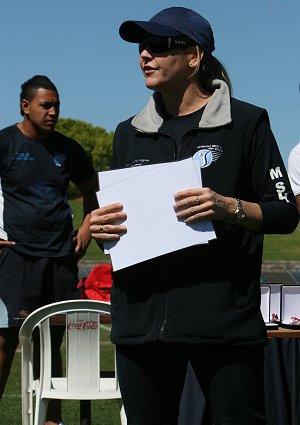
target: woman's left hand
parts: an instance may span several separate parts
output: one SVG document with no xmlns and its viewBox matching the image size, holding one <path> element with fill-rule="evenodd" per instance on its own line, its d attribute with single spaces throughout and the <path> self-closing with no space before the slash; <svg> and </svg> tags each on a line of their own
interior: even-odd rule
<svg viewBox="0 0 300 425">
<path fill-rule="evenodd" d="M 174 206 L 177 218 L 182 219 L 187 223 L 191 223 L 196 221 L 205 219 L 216 220 L 230 220 L 234 216 L 234 212 L 236 208 L 236 199 L 222 196 L 206 187 L 207 188 L 198 188 L 185 190 L 175 194 L 174 198 L 176 202 Z"/>
</svg>

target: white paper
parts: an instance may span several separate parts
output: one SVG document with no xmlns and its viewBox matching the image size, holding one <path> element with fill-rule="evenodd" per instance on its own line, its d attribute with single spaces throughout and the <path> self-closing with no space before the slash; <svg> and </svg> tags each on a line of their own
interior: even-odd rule
<svg viewBox="0 0 300 425">
<path fill-rule="evenodd" d="M 115 271 L 164 254 L 198 244 L 205 243 L 216 237 L 211 221 L 207 220 L 187 225 L 177 219 L 173 206 L 175 204 L 174 197 L 175 193 L 187 189 L 202 186 L 201 177 L 199 171 L 199 163 L 191 158 L 182 161 L 108 171 L 99 173 L 99 182 L 100 190 L 97 195 L 100 206 L 118 202 L 122 203 L 128 218 L 124 223 L 127 229 L 127 233 L 121 236 L 120 240 L 116 242 L 108 241 L 104 243 L 104 248 L 108 250 L 111 256 L 111 260 Z"/>
</svg>

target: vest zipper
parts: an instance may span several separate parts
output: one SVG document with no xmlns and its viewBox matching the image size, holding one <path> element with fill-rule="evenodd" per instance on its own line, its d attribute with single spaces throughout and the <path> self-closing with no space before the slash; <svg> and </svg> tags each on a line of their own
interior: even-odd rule
<svg viewBox="0 0 300 425">
<path fill-rule="evenodd" d="M 167 292 L 164 296 L 164 301 L 163 310 L 164 308 L 163 315 L 163 319 L 159 330 L 158 339 L 161 341 L 163 341 L 165 334 L 165 330 L 167 322 L 168 303 L 168 296 Z M 166 276 L 166 271 L 165 273 L 165 278 Z"/>
<path fill-rule="evenodd" d="M 165 317 L 160 328 L 159 333 L 159 340 L 163 340 L 164 335 L 164 331 L 166 323 L 166 320 Z"/>
</svg>

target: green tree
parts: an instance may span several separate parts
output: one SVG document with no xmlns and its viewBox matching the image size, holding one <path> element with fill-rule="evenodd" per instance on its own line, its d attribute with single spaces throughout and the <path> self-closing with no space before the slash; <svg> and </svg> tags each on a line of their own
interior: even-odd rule
<svg viewBox="0 0 300 425">
<path fill-rule="evenodd" d="M 80 120 L 64 118 L 60 118 L 56 126 L 56 130 L 60 132 L 66 136 L 74 139 L 81 144 L 91 159 L 96 170 L 99 171 L 104 171 L 109 169 L 112 155 L 112 148 L 113 132 L 108 132 L 104 129 L 100 127 L 95 127 L 90 124 Z M 68 192 L 68 197 L 71 199 L 75 198 L 80 195 L 77 189 L 71 182 Z"/>
<path fill-rule="evenodd" d="M 100 127 L 95 127 L 90 124 L 80 120 L 60 118 L 56 126 L 56 130 L 73 139 L 80 143 L 92 160 L 93 164 L 97 171 L 104 171 L 109 169 L 112 155 L 112 146 L 113 132 L 108 132 L 104 129 Z"/>
</svg>

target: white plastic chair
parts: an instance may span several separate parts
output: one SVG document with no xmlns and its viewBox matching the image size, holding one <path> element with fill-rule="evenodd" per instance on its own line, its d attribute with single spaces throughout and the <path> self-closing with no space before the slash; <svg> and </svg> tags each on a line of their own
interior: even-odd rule
<svg viewBox="0 0 300 425">
<path fill-rule="evenodd" d="M 95 400 L 102 399 L 121 399 L 116 370 L 113 377 L 100 377 L 100 351 L 101 347 L 100 332 L 100 324 L 104 314 L 110 314 L 110 304 L 105 302 L 90 300 L 71 300 L 50 304 L 36 310 L 27 317 L 21 327 L 19 337 L 22 353 L 22 425 L 44 425 L 46 417 L 47 407 L 49 399 Z M 53 315 L 66 315 L 63 323 L 66 327 L 66 376 L 61 378 L 51 377 L 51 352 L 50 319 Z M 40 376 L 36 379 L 33 375 L 33 351 L 32 334 L 35 327 L 39 327 L 40 337 Z M 120 412 L 122 425 L 127 423 L 123 407 Z M 34 407 L 34 395 L 35 397 L 35 410 Z"/>
</svg>

